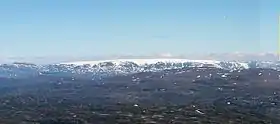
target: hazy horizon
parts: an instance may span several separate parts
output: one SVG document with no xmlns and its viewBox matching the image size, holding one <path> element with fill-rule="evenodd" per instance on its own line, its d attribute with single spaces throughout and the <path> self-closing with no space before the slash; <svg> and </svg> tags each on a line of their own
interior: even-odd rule
<svg viewBox="0 0 280 124">
<path fill-rule="evenodd" d="M 17 62 L 24 62 L 38 64 L 46 64 L 61 63 L 65 62 L 86 61 L 93 61 L 102 60 L 123 59 L 156 59 L 165 58 L 184 59 L 188 59 L 205 60 L 209 60 L 230 61 L 249 61 L 253 60 L 268 61 L 277 61 L 277 54 L 273 53 L 246 53 L 234 52 L 232 53 L 219 53 L 199 54 L 195 54 L 175 55 L 166 53 L 162 54 L 139 55 L 123 55 L 93 56 L 58 56 L 38 57 L 19 57 L 1 58 L 0 60 L 0 64 L 7 64 Z"/>
</svg>

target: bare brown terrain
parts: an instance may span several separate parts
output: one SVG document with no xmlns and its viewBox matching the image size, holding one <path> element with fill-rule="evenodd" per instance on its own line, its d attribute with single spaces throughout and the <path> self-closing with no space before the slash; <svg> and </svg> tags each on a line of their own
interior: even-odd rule
<svg viewBox="0 0 280 124">
<path fill-rule="evenodd" d="M 133 74 L 125 76 L 118 76 L 95 81 L 81 78 L 75 80 L 65 77 L 40 76 L 40 77 L 25 79 L 0 79 L 0 123 L 7 124 L 96 124 L 151 124 L 155 123 L 160 124 L 278 124 L 280 121 L 280 72 L 270 69 L 256 69 L 229 71 L 213 68 L 188 68 L 184 69 L 167 70 L 160 72 L 149 72 Z"/>
</svg>

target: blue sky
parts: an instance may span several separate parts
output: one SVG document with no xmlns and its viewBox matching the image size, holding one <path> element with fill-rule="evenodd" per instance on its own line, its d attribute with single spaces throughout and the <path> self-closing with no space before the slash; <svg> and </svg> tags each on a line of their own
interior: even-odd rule
<svg viewBox="0 0 280 124">
<path fill-rule="evenodd" d="M 277 50 L 277 16 L 280 15 L 280 4 L 279 0 L 177 0 L 23 0 L 3 0 L 0 4 L 0 56 L 4 57 L 65 56 L 93 56 L 116 55 L 130 54 L 141 55 L 160 53 L 182 54 L 191 53 L 219 53 L 240 51 L 241 52 L 272 52 Z"/>
</svg>

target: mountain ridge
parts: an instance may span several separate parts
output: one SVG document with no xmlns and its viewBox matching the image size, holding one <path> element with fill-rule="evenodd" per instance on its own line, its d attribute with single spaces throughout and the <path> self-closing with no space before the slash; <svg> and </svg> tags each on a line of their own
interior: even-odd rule
<svg viewBox="0 0 280 124">
<path fill-rule="evenodd" d="M 45 75 L 68 76 L 72 77 L 77 76 L 85 76 L 89 78 L 119 75 L 123 75 L 127 74 L 143 72 L 153 72 L 160 71 L 168 69 L 175 69 L 195 67 L 203 68 L 204 67 L 211 67 L 223 69 L 228 70 L 239 70 L 253 68 L 263 68 L 280 69 L 280 64 L 275 62 L 259 61 L 242 62 L 234 61 L 228 61 L 206 60 L 201 60 L 179 59 L 173 59 L 161 58 L 157 59 L 118 59 L 110 60 L 88 61 L 81 61 L 61 63 L 54 64 L 38 65 L 29 63 L 25 63 L 19 62 L 11 64 L 0 64 L 0 77 L 17 77 L 36 76 Z"/>
</svg>

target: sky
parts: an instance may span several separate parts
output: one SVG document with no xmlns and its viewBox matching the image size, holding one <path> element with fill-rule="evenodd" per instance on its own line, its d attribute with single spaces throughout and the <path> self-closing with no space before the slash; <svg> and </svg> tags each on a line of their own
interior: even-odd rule
<svg viewBox="0 0 280 124">
<path fill-rule="evenodd" d="M 243 52 L 276 52 L 277 48 L 277 20 L 280 13 L 280 0 L 23 0 L 2 0 L 0 4 L 0 57 L 35 57 L 58 56 L 96 56 L 119 55 L 143 55 L 163 53 L 168 53 L 178 55 L 182 55 L 191 53 L 195 54 L 212 53 Z"/>
</svg>

